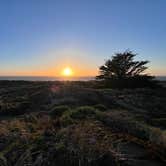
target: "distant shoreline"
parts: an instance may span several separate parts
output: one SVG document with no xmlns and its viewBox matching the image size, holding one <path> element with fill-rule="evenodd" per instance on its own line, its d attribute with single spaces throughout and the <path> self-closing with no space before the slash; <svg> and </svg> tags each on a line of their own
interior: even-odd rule
<svg viewBox="0 0 166 166">
<path fill-rule="evenodd" d="M 64 78 L 60 77 L 56 77 L 42 76 L 0 76 L 0 81 L 4 80 L 15 81 L 86 81 L 95 80 L 95 77 L 94 76 L 76 77 L 68 77 Z M 156 76 L 156 79 L 160 81 L 166 81 L 166 76 Z"/>
</svg>

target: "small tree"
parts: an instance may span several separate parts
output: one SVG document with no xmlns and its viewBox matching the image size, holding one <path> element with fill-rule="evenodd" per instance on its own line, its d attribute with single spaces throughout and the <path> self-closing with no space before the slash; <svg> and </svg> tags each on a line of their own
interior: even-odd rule
<svg viewBox="0 0 166 166">
<path fill-rule="evenodd" d="M 130 51 L 126 51 L 122 53 L 116 53 L 115 56 L 113 56 L 111 60 L 107 60 L 104 65 L 99 68 L 100 72 L 100 75 L 96 77 L 99 79 L 103 79 L 118 78 L 116 79 L 126 78 L 130 77 L 137 76 L 144 72 L 147 68 L 145 65 L 149 62 L 147 61 L 134 61 L 134 57 L 137 55 L 135 54 Z"/>
<path fill-rule="evenodd" d="M 147 66 L 146 65 L 150 62 L 148 61 L 134 61 L 134 59 L 137 54 L 135 54 L 131 51 L 126 51 L 122 53 L 117 53 L 110 59 L 105 62 L 105 64 L 100 67 L 99 66 L 99 71 L 100 75 L 96 77 L 96 79 L 101 80 L 107 81 L 107 83 L 111 84 L 118 87 L 118 86 L 123 87 L 132 87 L 147 86 L 151 85 L 148 83 L 152 83 L 152 81 L 153 77 L 146 74 L 144 72 L 147 68 Z"/>
</svg>

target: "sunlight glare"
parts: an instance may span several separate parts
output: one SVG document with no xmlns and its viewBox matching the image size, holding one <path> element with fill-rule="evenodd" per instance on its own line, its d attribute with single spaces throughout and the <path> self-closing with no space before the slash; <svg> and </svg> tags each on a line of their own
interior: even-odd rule
<svg viewBox="0 0 166 166">
<path fill-rule="evenodd" d="M 63 76 L 72 76 L 73 74 L 73 72 L 71 68 L 67 67 L 63 70 L 63 73 L 62 71 Z"/>
</svg>

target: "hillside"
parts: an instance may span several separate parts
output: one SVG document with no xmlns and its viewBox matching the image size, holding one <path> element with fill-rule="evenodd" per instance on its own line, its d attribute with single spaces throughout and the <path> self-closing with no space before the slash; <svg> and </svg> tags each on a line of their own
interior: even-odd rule
<svg viewBox="0 0 166 166">
<path fill-rule="evenodd" d="M 0 166 L 22 166 L 26 165 L 31 166 L 111 166 L 132 166 L 156 166 L 165 165 L 166 160 L 166 89 L 126 89 L 122 90 L 104 89 L 95 89 L 92 82 L 37 82 L 15 81 L 0 81 Z"/>
</svg>

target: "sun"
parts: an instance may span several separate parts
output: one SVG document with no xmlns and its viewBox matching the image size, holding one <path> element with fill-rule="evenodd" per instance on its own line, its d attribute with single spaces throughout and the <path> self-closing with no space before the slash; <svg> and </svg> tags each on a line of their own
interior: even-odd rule
<svg viewBox="0 0 166 166">
<path fill-rule="evenodd" d="M 71 68 L 69 67 L 67 67 L 63 69 L 62 74 L 64 76 L 72 76 L 73 74 L 73 72 Z"/>
</svg>

